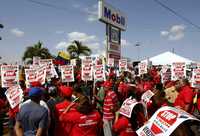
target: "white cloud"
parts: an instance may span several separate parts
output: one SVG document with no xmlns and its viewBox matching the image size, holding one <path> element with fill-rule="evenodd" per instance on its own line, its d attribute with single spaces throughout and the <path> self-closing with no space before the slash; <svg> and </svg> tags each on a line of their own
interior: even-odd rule
<svg viewBox="0 0 200 136">
<path fill-rule="evenodd" d="M 89 22 L 93 22 L 98 20 L 98 6 L 99 5 L 95 4 L 91 7 L 85 8 L 84 11 L 87 15 L 87 19 Z"/>
<path fill-rule="evenodd" d="M 62 41 L 60 42 L 56 45 L 56 49 L 59 49 L 66 48 L 71 44 L 63 41 Z"/>
<path fill-rule="evenodd" d="M 169 40 L 173 41 L 182 40 L 180 39 L 184 38 L 185 34 L 184 31 L 185 33 L 185 28 L 187 28 L 183 25 L 176 25 L 172 26 L 168 31 L 161 31 L 161 36 L 166 36 Z"/>
<path fill-rule="evenodd" d="M 11 29 L 10 32 L 17 37 L 23 37 L 25 33 L 17 28 L 13 28 L 15 29 Z"/>
<path fill-rule="evenodd" d="M 65 32 L 61 30 L 57 30 L 56 33 L 57 34 L 63 34 Z"/>
<path fill-rule="evenodd" d="M 67 48 L 70 44 L 71 43 L 75 40 L 81 41 L 83 44 L 87 46 L 91 49 L 92 49 L 93 52 L 95 52 L 100 49 L 100 45 L 99 40 L 95 35 L 89 35 L 85 33 L 79 32 L 74 31 L 76 32 L 71 32 L 67 34 L 67 40 L 66 42 L 64 41 L 59 42 L 56 46 L 56 49 L 60 49 Z"/>
</svg>

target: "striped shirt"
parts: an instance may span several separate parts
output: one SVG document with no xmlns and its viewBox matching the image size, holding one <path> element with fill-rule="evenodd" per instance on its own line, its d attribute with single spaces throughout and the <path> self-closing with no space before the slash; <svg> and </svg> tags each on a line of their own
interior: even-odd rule
<svg viewBox="0 0 200 136">
<path fill-rule="evenodd" d="M 113 91 L 108 91 L 106 95 L 104 100 L 103 111 L 103 119 L 109 120 L 113 120 L 114 119 L 114 115 L 115 115 L 112 110 L 113 108 L 117 106 L 118 99 L 116 93 Z"/>
</svg>

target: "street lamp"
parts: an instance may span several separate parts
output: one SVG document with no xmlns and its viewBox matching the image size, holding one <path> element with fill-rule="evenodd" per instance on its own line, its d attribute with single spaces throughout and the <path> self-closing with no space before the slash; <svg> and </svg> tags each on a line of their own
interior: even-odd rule
<svg viewBox="0 0 200 136">
<path fill-rule="evenodd" d="M 137 49 L 137 56 L 138 54 L 137 58 L 138 56 L 137 61 L 139 61 L 140 57 L 140 47 L 141 45 L 138 41 L 135 45 L 135 46 Z"/>
</svg>

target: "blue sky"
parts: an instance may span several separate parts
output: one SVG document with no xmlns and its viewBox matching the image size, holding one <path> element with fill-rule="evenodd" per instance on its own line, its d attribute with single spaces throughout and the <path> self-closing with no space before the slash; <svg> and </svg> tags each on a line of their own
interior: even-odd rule
<svg viewBox="0 0 200 136">
<path fill-rule="evenodd" d="M 0 23 L 4 24 L 4 29 L 0 29 L 0 35 L 2 39 L 0 42 L 0 55 L 2 58 L 1 63 L 2 61 L 11 62 L 20 61 L 24 51 L 27 46 L 30 46 L 40 40 L 44 43 L 44 46 L 48 48 L 54 55 L 60 50 L 64 50 L 68 44 L 68 43 L 77 38 L 82 40 L 87 45 L 92 48 L 94 53 L 103 53 L 105 48 L 104 42 L 105 38 L 105 25 L 96 19 L 97 9 L 97 0 L 33 0 L 36 1 L 41 1 L 55 6 L 51 7 L 44 6 L 34 3 L 29 0 L 1 0 L 0 7 Z M 174 47 L 175 52 L 180 55 L 195 60 L 200 61 L 199 53 L 200 49 L 200 30 L 185 22 L 176 16 L 175 16 L 152 0 L 105 0 L 109 3 L 118 8 L 125 13 L 128 18 L 128 22 L 127 23 L 128 27 L 126 31 L 122 33 L 122 55 L 130 58 L 133 60 L 137 59 L 139 54 L 140 59 L 153 56 L 166 51 L 171 51 Z M 199 15 L 200 11 L 200 0 L 159 0 L 161 1 L 182 15 L 190 19 L 195 24 L 200 25 L 200 19 Z M 141 45 L 138 49 L 135 45 L 138 41 Z"/>
</svg>

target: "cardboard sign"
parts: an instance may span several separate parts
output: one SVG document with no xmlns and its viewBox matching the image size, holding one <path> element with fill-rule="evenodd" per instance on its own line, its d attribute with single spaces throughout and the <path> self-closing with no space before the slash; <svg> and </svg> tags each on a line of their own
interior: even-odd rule
<svg viewBox="0 0 200 136">
<path fill-rule="evenodd" d="M 95 66 L 94 67 L 94 80 L 97 81 L 105 81 L 106 80 L 105 75 L 105 70 L 103 65 L 97 65 Z"/>
<path fill-rule="evenodd" d="M 164 83 L 167 81 L 171 80 L 171 71 L 170 66 L 164 65 L 163 64 L 161 71 L 161 82 Z"/>
<path fill-rule="evenodd" d="M 60 67 L 61 69 L 61 76 L 62 82 L 74 82 L 74 70 L 72 65 L 64 65 Z"/>
<path fill-rule="evenodd" d="M 82 70 L 81 79 L 84 81 L 92 81 L 93 79 L 93 62 L 91 57 L 87 57 L 83 59 L 82 60 Z"/>
<path fill-rule="evenodd" d="M 172 63 L 172 69 L 171 67 L 172 71 L 171 69 L 172 73 L 171 80 L 177 80 L 183 78 L 187 77 L 186 76 L 186 64 L 183 62 L 175 62 L 177 63 Z"/>
<path fill-rule="evenodd" d="M 119 113 L 129 118 L 131 118 L 132 111 L 135 106 L 139 104 L 141 104 L 143 107 L 143 104 L 139 102 L 136 101 L 136 99 L 132 99 L 131 97 L 129 98 L 127 98 L 123 103 L 119 111 Z"/>
<path fill-rule="evenodd" d="M 108 62 L 107 63 L 108 67 L 114 67 L 114 58 L 108 58 Z"/>
<path fill-rule="evenodd" d="M 37 71 L 34 69 L 25 69 L 25 76 L 26 82 L 26 86 L 29 87 L 31 82 L 33 82 L 37 81 Z"/>
<path fill-rule="evenodd" d="M 42 66 L 38 68 L 37 71 L 37 81 L 41 83 L 42 85 L 45 84 L 46 74 L 46 66 Z"/>
<path fill-rule="evenodd" d="M 192 81 L 191 79 L 192 83 L 192 87 L 199 88 L 200 88 L 200 68 L 196 68 L 198 69 L 194 69 L 192 75 Z"/>
<path fill-rule="evenodd" d="M 19 66 L 17 65 L 2 65 L 1 68 L 1 83 L 2 87 L 11 87 L 11 86 L 19 84 Z"/>
<path fill-rule="evenodd" d="M 138 66 L 139 71 L 139 75 L 142 75 L 147 73 L 147 63 L 143 62 L 141 63 L 139 63 Z"/>
<path fill-rule="evenodd" d="M 154 95 L 154 93 L 150 90 L 149 90 L 144 93 L 143 94 L 141 97 L 141 99 L 144 103 L 148 103 L 150 100 Z"/>
<path fill-rule="evenodd" d="M 6 90 L 5 94 L 12 109 L 16 107 L 17 105 L 23 101 L 23 92 L 19 85 L 14 85 L 16 86 L 13 86 L 7 89 L 7 92 Z"/>
<path fill-rule="evenodd" d="M 146 124 L 136 131 L 136 132 L 138 135 L 139 136 L 168 136 L 182 123 L 188 120 L 194 120 L 199 121 L 198 119 L 186 112 L 180 109 L 175 109 L 177 108 L 165 106 L 156 111 L 154 114 Z"/>
<path fill-rule="evenodd" d="M 119 62 L 119 70 L 120 72 L 125 71 L 127 71 L 127 59 L 120 59 Z"/>
</svg>

